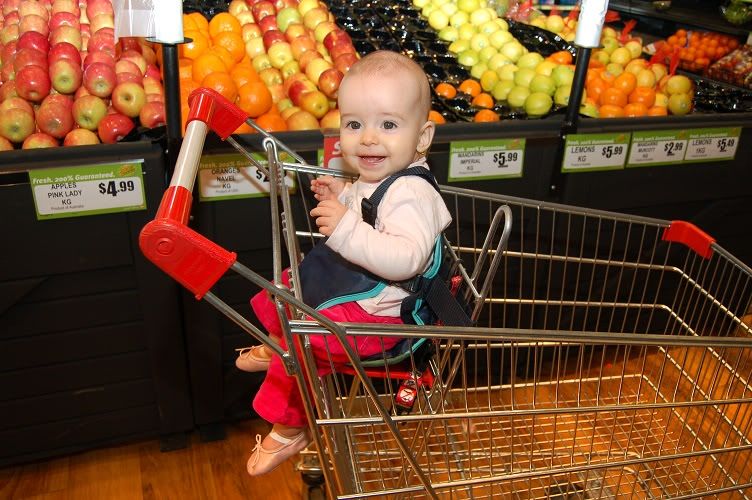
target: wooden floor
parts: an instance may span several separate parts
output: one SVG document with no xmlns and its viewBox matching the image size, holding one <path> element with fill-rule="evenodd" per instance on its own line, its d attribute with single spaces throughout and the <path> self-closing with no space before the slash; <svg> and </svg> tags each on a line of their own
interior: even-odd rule
<svg viewBox="0 0 752 500">
<path fill-rule="evenodd" d="M 202 443 L 195 432 L 190 439 L 190 447 L 179 450 L 161 453 L 158 439 L 91 451 L 26 465 L 0 469 L 0 499 L 77 500 L 200 499 L 252 499 L 286 500 L 302 498 L 303 486 L 299 473 L 294 471 L 295 458 L 273 472 L 259 478 L 251 478 L 246 472 L 246 461 L 255 442 L 255 433 L 267 433 L 268 425 L 260 419 L 228 424 L 226 440 Z"/>
</svg>

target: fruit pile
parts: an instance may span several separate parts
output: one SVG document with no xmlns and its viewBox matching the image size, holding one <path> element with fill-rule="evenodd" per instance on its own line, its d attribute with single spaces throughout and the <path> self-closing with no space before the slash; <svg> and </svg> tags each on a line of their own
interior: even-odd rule
<svg viewBox="0 0 752 500">
<path fill-rule="evenodd" d="M 737 48 L 740 42 L 733 36 L 712 32 L 688 31 L 683 29 L 679 29 L 664 41 L 655 42 L 656 53 L 668 62 L 675 53 L 679 57 L 679 67 L 688 71 L 699 72 L 704 72 L 711 64 Z"/>
<path fill-rule="evenodd" d="M 187 97 L 193 89 L 200 86 L 214 89 L 247 113 L 260 126 L 269 131 L 339 128 L 339 113 L 336 107 L 337 90 L 344 74 L 358 57 L 350 37 L 336 25 L 327 7 L 318 0 L 253 0 L 231 0 L 227 11 L 217 14 L 208 21 L 198 12 L 184 15 L 185 36 L 193 40 L 180 48 L 180 77 L 183 114 L 187 114 Z M 253 132 L 249 126 L 243 124 L 236 133 Z"/>
<path fill-rule="evenodd" d="M 115 41 L 112 0 L 1 0 L 2 10 L 0 17 L 0 66 L 0 149 L 51 147 L 62 145 L 113 143 L 129 133 L 139 123 L 148 129 L 165 123 L 164 94 L 156 53 L 151 44 L 137 38 L 125 38 Z"/>
</svg>

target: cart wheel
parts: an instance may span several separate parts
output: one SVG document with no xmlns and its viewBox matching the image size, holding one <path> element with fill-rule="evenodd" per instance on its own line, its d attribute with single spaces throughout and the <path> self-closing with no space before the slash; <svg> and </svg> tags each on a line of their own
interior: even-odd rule
<svg viewBox="0 0 752 500">
<path fill-rule="evenodd" d="M 324 477 L 320 474 L 301 474 L 304 485 L 303 492 L 303 500 L 326 500 L 326 489 L 324 486 Z"/>
</svg>

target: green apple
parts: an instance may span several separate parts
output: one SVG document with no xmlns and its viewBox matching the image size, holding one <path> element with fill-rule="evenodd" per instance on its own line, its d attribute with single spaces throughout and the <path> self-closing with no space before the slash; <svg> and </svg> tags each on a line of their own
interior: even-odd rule
<svg viewBox="0 0 752 500">
<path fill-rule="evenodd" d="M 434 9 L 430 14 L 428 18 L 428 23 L 434 30 L 439 31 L 445 28 L 449 25 L 449 17 L 443 10 L 439 9 Z"/>
<path fill-rule="evenodd" d="M 495 70 L 488 69 L 483 72 L 479 80 L 482 88 L 486 92 L 491 92 L 496 85 L 500 80 Z"/>
<path fill-rule="evenodd" d="M 516 63 L 518 60 L 526 51 L 525 47 L 521 45 L 518 41 L 514 40 L 507 43 L 501 47 L 500 52 L 501 53 L 508 57 L 510 61 Z"/>
<path fill-rule="evenodd" d="M 530 52 L 521 56 L 520 56 L 516 63 L 520 68 L 527 68 L 534 69 L 544 60 L 543 56 L 539 53 L 535 52 Z"/>
<path fill-rule="evenodd" d="M 555 82 L 557 87 L 566 86 L 571 86 L 574 78 L 574 70 L 566 66 L 559 65 L 553 70 L 551 75 Z"/>
<path fill-rule="evenodd" d="M 483 74 L 488 68 L 485 62 L 478 62 L 472 66 L 470 70 L 470 73 L 472 77 L 479 80 Z"/>
<path fill-rule="evenodd" d="M 613 28 L 608 26 L 604 26 L 602 30 L 601 38 L 602 40 L 606 38 L 617 38 L 618 34 L 616 30 Z"/>
<path fill-rule="evenodd" d="M 512 80 L 500 80 L 494 87 L 491 92 L 492 96 L 498 101 L 507 101 L 509 92 L 516 86 Z"/>
<path fill-rule="evenodd" d="M 526 100 L 530 94 L 529 88 L 519 86 L 515 86 L 508 92 L 507 97 L 507 101 L 509 105 L 516 108 L 520 108 L 524 107 Z"/>
<path fill-rule="evenodd" d="M 548 113 L 551 109 L 553 105 L 553 101 L 550 95 L 540 92 L 533 92 L 525 99 L 524 108 L 529 117 L 539 117 Z"/>
<path fill-rule="evenodd" d="M 534 93 L 539 92 L 545 93 L 550 96 L 553 96 L 556 90 L 556 84 L 553 78 L 549 76 L 538 74 L 536 74 L 532 79 L 529 84 L 530 91 Z"/>
<path fill-rule="evenodd" d="M 607 37 L 602 40 L 602 46 L 603 46 L 602 50 L 603 50 L 610 55 L 618 48 L 621 46 L 616 38 Z"/>
<path fill-rule="evenodd" d="M 450 16 L 450 25 L 456 28 L 458 28 L 464 24 L 469 23 L 469 15 L 465 12 L 460 10 Z"/>
<path fill-rule="evenodd" d="M 487 64 L 489 69 L 496 71 L 501 67 L 512 62 L 504 55 L 500 53 L 497 53 L 487 60 Z"/>
<path fill-rule="evenodd" d="M 458 27 L 459 39 L 468 40 L 468 41 L 477 33 L 475 26 L 469 23 L 465 23 Z"/>
<path fill-rule="evenodd" d="M 447 26 L 439 31 L 438 36 L 442 41 L 452 42 L 458 39 L 458 31 L 455 27 L 451 26 Z"/>
<path fill-rule="evenodd" d="M 622 65 L 623 66 L 627 65 L 633 58 L 629 50 L 623 47 L 619 47 L 613 51 L 610 55 L 610 62 L 614 62 Z"/>
<path fill-rule="evenodd" d="M 592 52 L 592 59 L 598 62 L 604 66 L 610 62 L 610 57 L 608 53 L 601 49 Z"/>
<path fill-rule="evenodd" d="M 479 52 L 483 49 L 490 46 L 488 35 L 478 32 L 471 37 L 470 41 L 470 45 L 472 49 Z"/>
<path fill-rule="evenodd" d="M 515 73 L 520 69 L 513 63 L 509 63 L 504 65 L 497 69 L 497 73 L 499 76 L 500 80 L 509 80 L 513 82 Z"/>
<path fill-rule="evenodd" d="M 529 88 L 531 82 L 536 75 L 533 69 L 520 67 L 514 74 L 514 80 L 516 85 L 524 87 Z"/>
<path fill-rule="evenodd" d="M 485 47 L 479 51 L 479 54 L 480 60 L 487 63 L 492 57 L 498 54 L 497 50 L 491 46 L 490 45 L 486 47 Z"/>
<path fill-rule="evenodd" d="M 277 17 L 277 26 L 282 32 L 286 32 L 288 25 L 294 22 L 302 23 L 302 17 L 296 7 L 286 7 L 279 10 L 276 15 Z"/>
<path fill-rule="evenodd" d="M 471 67 L 478 63 L 480 60 L 478 52 L 470 48 L 459 53 L 457 57 L 458 63 L 463 66 L 467 67 Z"/>
<path fill-rule="evenodd" d="M 611 62 L 606 65 L 606 70 L 609 74 L 615 76 L 619 76 L 622 72 L 623 74 L 624 69 L 622 65 L 614 62 Z"/>
<path fill-rule="evenodd" d="M 458 54 L 470 48 L 469 40 L 459 39 L 451 42 L 448 48 L 448 51 L 454 54 Z"/>
<path fill-rule="evenodd" d="M 505 30 L 500 29 L 495 31 L 489 35 L 489 41 L 491 45 L 497 49 L 501 49 L 504 45 L 515 39 L 512 34 Z"/>
<path fill-rule="evenodd" d="M 465 12 L 469 14 L 481 8 L 479 0 L 458 0 L 457 5 L 460 10 Z"/>
<path fill-rule="evenodd" d="M 554 99 L 554 103 L 560 106 L 568 106 L 569 99 L 571 92 L 571 85 L 565 85 L 557 88 L 555 92 L 553 97 Z"/>
<path fill-rule="evenodd" d="M 581 104 L 579 112 L 583 115 L 593 118 L 599 118 L 599 112 L 597 106 L 591 102 L 587 102 L 582 104 Z"/>
</svg>

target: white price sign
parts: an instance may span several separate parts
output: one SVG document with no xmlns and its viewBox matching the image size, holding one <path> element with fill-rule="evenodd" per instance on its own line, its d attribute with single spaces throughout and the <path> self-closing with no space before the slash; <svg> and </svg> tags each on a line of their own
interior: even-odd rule
<svg viewBox="0 0 752 500">
<path fill-rule="evenodd" d="M 473 180 L 480 180 L 521 177 L 524 163 L 525 139 L 501 139 L 499 140 L 460 141 L 451 142 L 450 149 L 449 169 L 448 182 L 454 182 Z"/>
<path fill-rule="evenodd" d="M 686 131 L 667 130 L 665 131 L 643 132 L 633 132 L 632 136 L 630 152 L 628 162 L 628 166 L 643 166 L 666 165 L 679 163 L 683 162 L 687 148 L 687 135 Z"/>
<path fill-rule="evenodd" d="M 268 177 L 255 166 L 249 165 L 249 161 L 240 154 L 222 154 L 201 157 L 198 175 L 199 197 L 200 201 L 209 201 L 240 198 L 247 198 L 267 196 L 270 190 Z M 290 187 L 294 185 L 292 177 L 288 176 L 285 183 Z M 259 154 L 257 158 L 259 162 L 266 160 Z"/>
<path fill-rule="evenodd" d="M 146 209 L 143 186 L 143 176 L 140 162 L 128 162 L 123 164 L 79 167 L 69 167 L 31 171 L 29 175 L 38 219 L 44 219 L 70 217 Z"/>
<path fill-rule="evenodd" d="M 619 169 L 623 168 L 628 154 L 630 134 L 626 133 L 605 134 L 569 134 L 566 139 L 564 156 L 562 164 L 562 172 L 570 173 L 576 172 Z"/>
<path fill-rule="evenodd" d="M 733 160 L 735 156 L 740 140 L 741 128 L 737 127 L 731 128 L 699 129 L 689 130 L 689 138 L 687 150 L 685 158 L 686 161 L 714 161 Z"/>
</svg>

